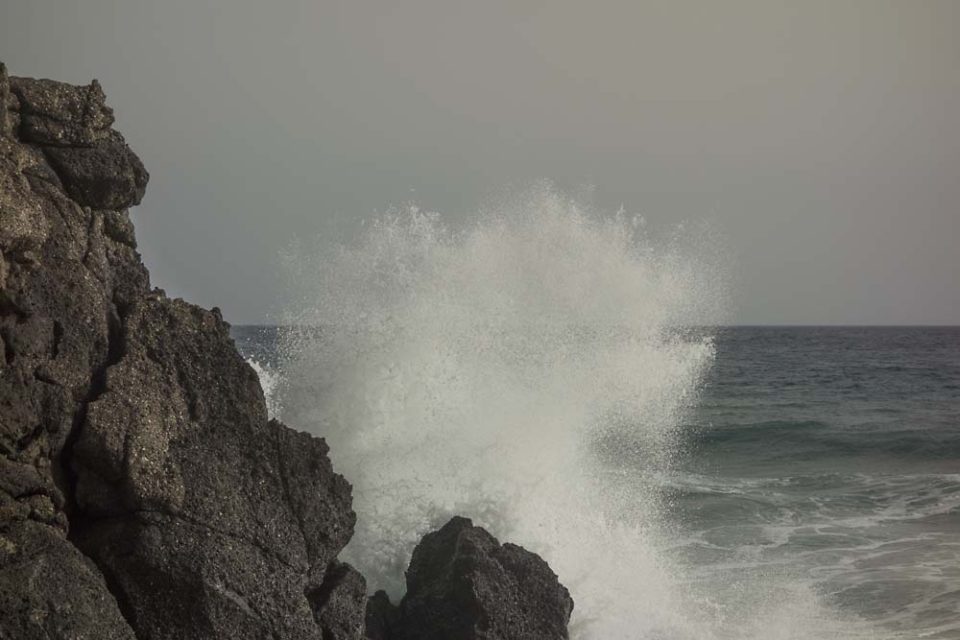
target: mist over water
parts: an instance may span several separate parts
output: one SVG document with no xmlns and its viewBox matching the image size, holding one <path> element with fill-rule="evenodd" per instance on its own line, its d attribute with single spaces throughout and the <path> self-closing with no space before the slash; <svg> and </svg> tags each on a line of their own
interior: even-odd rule
<svg viewBox="0 0 960 640">
<path fill-rule="evenodd" d="M 672 506 L 659 489 L 688 441 L 680 426 L 693 408 L 716 350 L 710 332 L 679 329 L 718 321 L 726 300 L 721 267 L 702 232 L 652 239 L 641 220 L 624 214 L 598 212 L 544 185 L 481 215 L 467 229 L 450 230 L 441 216 L 412 209 L 393 212 L 373 222 L 351 243 L 298 248 L 288 256 L 296 302 L 284 318 L 282 375 L 271 379 L 274 408 L 288 424 L 327 438 L 335 468 L 352 482 L 358 530 L 343 557 L 364 572 L 371 590 L 385 587 L 395 600 L 404 593 L 403 572 L 418 538 L 456 514 L 466 515 L 504 541 L 516 542 L 544 556 L 576 602 L 571 631 L 579 638 L 852 638 L 858 626 L 838 619 L 805 583 L 784 571 L 704 575 L 668 551 L 678 543 L 668 516 Z"/>
</svg>

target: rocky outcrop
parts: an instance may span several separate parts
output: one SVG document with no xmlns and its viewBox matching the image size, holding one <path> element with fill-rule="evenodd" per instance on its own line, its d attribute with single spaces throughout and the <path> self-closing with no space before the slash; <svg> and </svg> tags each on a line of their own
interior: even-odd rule
<svg viewBox="0 0 960 640">
<path fill-rule="evenodd" d="M 0 640 L 318 639 L 331 640 L 439 638 L 563 638 L 573 601 L 543 561 L 519 547 L 503 544 L 459 517 L 422 541 L 407 572 L 409 591 L 398 609 L 381 593 L 367 601 L 364 577 L 336 557 L 352 536 L 355 521 L 349 484 L 332 470 L 326 442 L 268 419 L 257 375 L 239 356 L 218 309 L 205 310 L 151 288 L 127 210 L 142 199 L 149 175 L 113 126 L 113 114 L 97 81 L 82 87 L 46 80 L 10 77 L 0 66 Z"/>
<path fill-rule="evenodd" d="M 366 582 L 362 575 L 349 564 L 334 562 L 328 569 L 326 578 L 320 587 L 307 593 L 314 612 L 315 618 L 322 631 L 323 640 L 360 640 L 364 633 L 364 620 L 366 604 Z"/>
<path fill-rule="evenodd" d="M 392 604 L 387 593 L 380 589 L 368 598 L 366 605 L 365 616 L 365 632 L 367 640 L 389 640 L 392 630 L 397 628 L 399 620 L 399 608 Z"/>
<path fill-rule="evenodd" d="M 414 551 L 407 575 L 407 592 L 397 609 L 392 607 L 382 591 L 369 600 L 367 611 L 368 638 L 398 640 L 556 640 L 568 638 L 567 626 L 573 607 L 573 600 L 544 560 L 521 547 L 507 543 L 502 545 L 491 535 L 465 518 L 455 517 L 439 530 L 425 536 Z"/>
<path fill-rule="evenodd" d="M 95 560 L 135 620 L 138 637 L 157 638 L 198 637 L 196 629 L 210 629 L 210 637 L 253 638 L 315 638 L 317 629 L 307 593 L 324 585 L 326 569 L 351 536 L 354 521 L 348 484 L 332 471 L 324 442 L 291 431 L 267 417 L 257 376 L 236 352 L 220 314 L 150 293 L 128 311 L 118 343 L 119 357 L 107 370 L 101 394 L 88 406 L 86 419 L 73 445 L 71 465 L 77 476 L 74 493 L 78 513 L 71 536 L 79 548 Z"/>
<path fill-rule="evenodd" d="M 139 204 L 144 194 L 148 178 L 148 174 L 137 156 L 131 151 L 118 133 L 112 132 L 110 136 L 89 147 L 49 147 L 45 150 L 49 163 L 60 177 L 69 196 L 80 205 L 100 209 L 123 209 Z"/>
<path fill-rule="evenodd" d="M 293 431 L 267 417 L 257 377 L 237 353 L 221 315 L 151 291 L 125 208 L 140 202 L 148 177 L 139 160 L 112 127 L 113 117 L 98 83 L 77 87 L 53 81 L 11 77 L 0 69 L 0 420 L 0 638 L 319 638 L 343 616 L 358 629 L 362 624 L 363 578 L 342 570 L 334 559 L 352 535 L 354 520 L 348 483 L 332 471 L 324 441 Z M 350 598 L 361 601 L 348 616 Z"/>
<path fill-rule="evenodd" d="M 106 97 L 99 83 L 95 79 L 88 86 L 75 86 L 50 80 L 13 78 L 9 85 L 17 100 L 16 110 L 19 120 L 18 137 L 25 142 L 66 147 L 88 147 L 111 136 L 111 127 L 114 122 L 113 112 L 105 103 Z"/>
<path fill-rule="evenodd" d="M 54 81 L 12 78 L 8 87 L 15 99 L 20 141 L 37 145 L 44 151 L 50 165 L 61 179 L 65 192 L 78 204 L 98 209 L 123 209 L 139 204 L 143 196 L 149 176 L 139 159 L 126 145 L 122 136 L 111 128 L 114 119 L 112 110 L 106 105 L 104 93 L 96 79 L 86 86 L 78 87 Z"/>
</svg>

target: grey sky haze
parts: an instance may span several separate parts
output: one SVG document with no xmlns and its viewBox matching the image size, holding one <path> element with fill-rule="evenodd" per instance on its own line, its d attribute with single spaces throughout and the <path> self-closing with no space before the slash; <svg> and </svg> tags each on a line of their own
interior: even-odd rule
<svg viewBox="0 0 960 640">
<path fill-rule="evenodd" d="M 539 2 L 229 0 L 0 0 L 0 57 L 12 73 L 83 83 L 97 76 L 118 116 L 117 125 L 152 174 L 146 198 L 134 214 L 141 246 L 155 284 L 205 306 L 220 306 L 232 323 L 267 322 L 281 301 L 276 254 L 292 239 L 345 228 L 381 209 L 410 200 L 463 220 L 493 193 L 545 177 L 572 191 L 590 183 L 598 206 L 641 212 L 654 224 L 706 218 L 723 231 L 732 259 L 733 321 L 750 324 L 960 324 L 960 5 L 954 1 Z"/>
</svg>

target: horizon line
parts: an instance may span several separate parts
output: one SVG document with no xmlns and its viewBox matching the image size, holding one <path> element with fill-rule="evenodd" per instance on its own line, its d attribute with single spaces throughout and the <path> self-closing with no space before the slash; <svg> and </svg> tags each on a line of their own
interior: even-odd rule
<svg viewBox="0 0 960 640">
<path fill-rule="evenodd" d="M 695 325 L 677 325 L 678 327 L 693 328 L 821 328 L 960 328 L 960 324 L 923 323 L 903 324 L 858 324 L 854 323 L 848 324 L 827 324 L 805 323 L 796 324 L 786 323 L 772 323 L 766 324 L 745 323 L 741 324 L 717 324 Z M 265 323 L 228 323 L 232 327 L 271 327 L 294 326 L 289 324 Z"/>
</svg>

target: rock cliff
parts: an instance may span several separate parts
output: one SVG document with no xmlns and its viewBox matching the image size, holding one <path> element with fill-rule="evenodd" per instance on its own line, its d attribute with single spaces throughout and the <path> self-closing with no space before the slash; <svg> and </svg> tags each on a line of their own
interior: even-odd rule
<svg viewBox="0 0 960 640">
<path fill-rule="evenodd" d="M 113 126 L 113 114 L 98 83 L 75 86 L 49 80 L 10 77 L 0 63 L 0 446 L 0 639 L 178 639 L 189 638 L 356 639 L 363 636 L 367 588 L 361 575 L 335 558 L 354 532 L 350 484 L 332 470 L 325 442 L 268 419 L 258 377 L 238 354 L 219 310 L 205 310 L 152 289 L 140 257 L 127 209 L 141 202 L 148 179 L 147 171 Z M 490 633 L 445 637 L 564 638 L 572 601 L 542 560 L 459 521 L 422 542 L 411 566 L 411 593 L 401 606 L 400 624 L 377 632 L 383 637 L 443 637 L 440 631 L 421 636 L 409 620 L 431 618 L 430 607 L 442 607 L 445 621 L 458 617 L 459 601 L 484 609 Z M 484 589 L 472 598 L 435 575 L 438 567 L 467 548 L 481 550 L 471 579 Z M 507 594 L 521 609 L 505 609 L 495 593 Z M 477 629 L 474 608 L 464 625 Z"/>
</svg>

